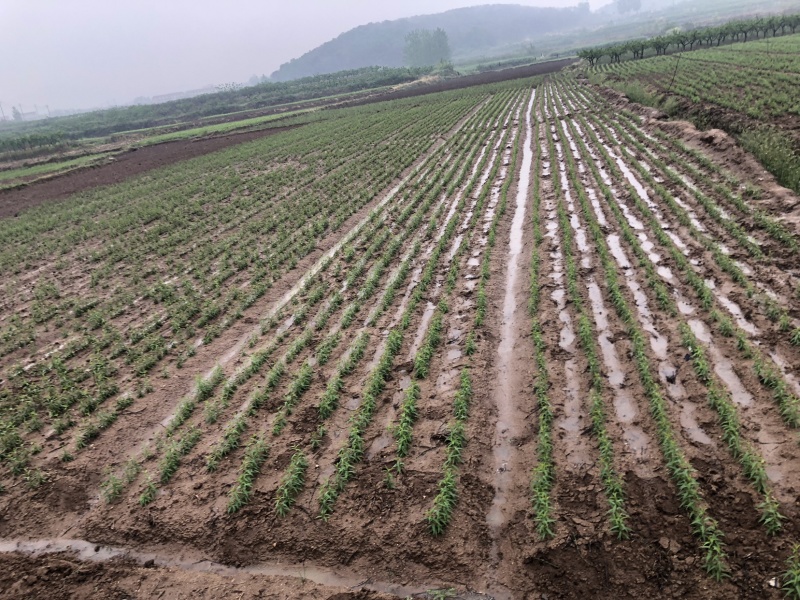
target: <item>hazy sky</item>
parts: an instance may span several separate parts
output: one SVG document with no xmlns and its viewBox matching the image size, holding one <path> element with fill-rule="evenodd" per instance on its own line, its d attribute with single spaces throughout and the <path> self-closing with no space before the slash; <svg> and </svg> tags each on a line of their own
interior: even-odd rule
<svg viewBox="0 0 800 600">
<path fill-rule="evenodd" d="M 59 108 L 80 108 L 130 102 L 137 96 L 148 96 L 198 88 L 211 84 L 246 81 L 252 74 L 268 75 L 280 65 L 355 26 L 376 21 L 433 13 L 460 7 L 497 2 L 489 0 L 71 0 L 0 0 L 0 102 L 8 114 L 12 103 L 30 111 L 35 104 Z M 510 3 L 538 6 L 572 6 L 578 0 L 505 0 Z M 590 0 L 592 10 L 612 0 Z"/>
</svg>

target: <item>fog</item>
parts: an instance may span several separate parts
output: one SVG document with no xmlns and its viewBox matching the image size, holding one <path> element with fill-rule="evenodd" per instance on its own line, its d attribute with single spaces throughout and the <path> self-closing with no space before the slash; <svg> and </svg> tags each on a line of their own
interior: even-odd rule
<svg viewBox="0 0 800 600">
<path fill-rule="evenodd" d="M 0 0 L 0 102 L 8 115 L 11 105 L 22 105 L 25 112 L 48 105 L 52 109 L 86 108 L 128 103 L 138 96 L 152 96 L 230 82 L 244 82 L 253 75 L 268 75 L 281 64 L 358 25 L 492 2 L 477 0 L 298 0 L 288 1 L 263 0 Z M 510 0 L 504 3 L 561 7 L 576 5 L 578 0 Z M 592 10 L 612 0 L 590 0 Z"/>
</svg>

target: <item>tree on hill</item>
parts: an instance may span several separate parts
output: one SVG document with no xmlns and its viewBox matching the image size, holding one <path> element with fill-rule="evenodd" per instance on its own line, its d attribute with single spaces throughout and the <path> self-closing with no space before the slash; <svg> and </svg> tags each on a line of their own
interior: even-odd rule
<svg viewBox="0 0 800 600">
<path fill-rule="evenodd" d="M 447 35 L 443 29 L 437 28 L 436 30 L 420 29 L 412 31 L 405 36 L 404 56 L 408 66 L 415 67 L 429 66 L 450 61 L 451 52 Z"/>
</svg>

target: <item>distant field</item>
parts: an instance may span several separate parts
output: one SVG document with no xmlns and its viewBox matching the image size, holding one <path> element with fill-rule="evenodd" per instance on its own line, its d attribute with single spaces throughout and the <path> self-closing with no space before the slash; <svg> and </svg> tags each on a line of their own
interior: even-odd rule
<svg viewBox="0 0 800 600">
<path fill-rule="evenodd" d="M 0 189 L 5 185 L 9 185 L 9 182 L 25 180 L 35 177 L 54 173 L 88 165 L 101 159 L 106 153 L 101 153 L 70 160 L 39 164 L 29 167 L 0 171 Z"/>
<path fill-rule="evenodd" d="M 772 122 L 778 119 L 800 120 L 800 50 L 800 35 L 788 36 L 740 43 L 720 48 L 709 48 L 675 55 L 628 61 L 617 64 L 605 64 L 596 68 L 597 72 L 608 73 L 625 82 L 640 81 L 661 93 L 679 96 L 696 103 L 709 102 L 763 122 Z"/>
<path fill-rule="evenodd" d="M 598 83 L 607 83 L 624 92 L 633 100 L 663 108 L 668 112 L 687 116 L 703 127 L 719 127 L 731 133 L 771 171 L 783 185 L 800 192 L 800 63 L 800 35 L 748 41 L 727 46 L 598 66 L 592 69 Z"/>
<path fill-rule="evenodd" d="M 234 131 L 250 128 L 254 128 L 259 125 L 280 119 L 284 119 L 308 113 L 316 109 L 308 108 L 278 114 L 252 118 L 183 130 L 176 132 L 144 137 L 137 143 L 141 145 L 147 145 L 183 139 L 196 138 L 216 134 L 228 133 Z"/>
</svg>

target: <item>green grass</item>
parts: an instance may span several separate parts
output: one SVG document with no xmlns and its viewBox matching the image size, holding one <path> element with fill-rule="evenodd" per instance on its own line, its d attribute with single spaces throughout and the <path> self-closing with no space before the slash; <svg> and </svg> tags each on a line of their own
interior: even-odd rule
<svg viewBox="0 0 800 600">
<path fill-rule="evenodd" d="M 254 127 L 275 120 L 307 113 L 316 109 L 309 108 L 269 115 L 236 121 L 204 126 L 180 131 L 146 137 L 137 144 L 143 146 L 171 141 L 194 138 L 204 137 L 213 134 L 227 133 L 236 130 Z"/>
<path fill-rule="evenodd" d="M 0 182 L 10 182 L 24 178 L 55 173 L 85 166 L 101 160 L 109 155 L 109 153 L 100 153 L 68 160 L 34 165 L 29 167 L 24 167 L 10 170 L 0 171 Z M 11 186 L 6 186 L 0 185 L 0 189 Z"/>
</svg>

